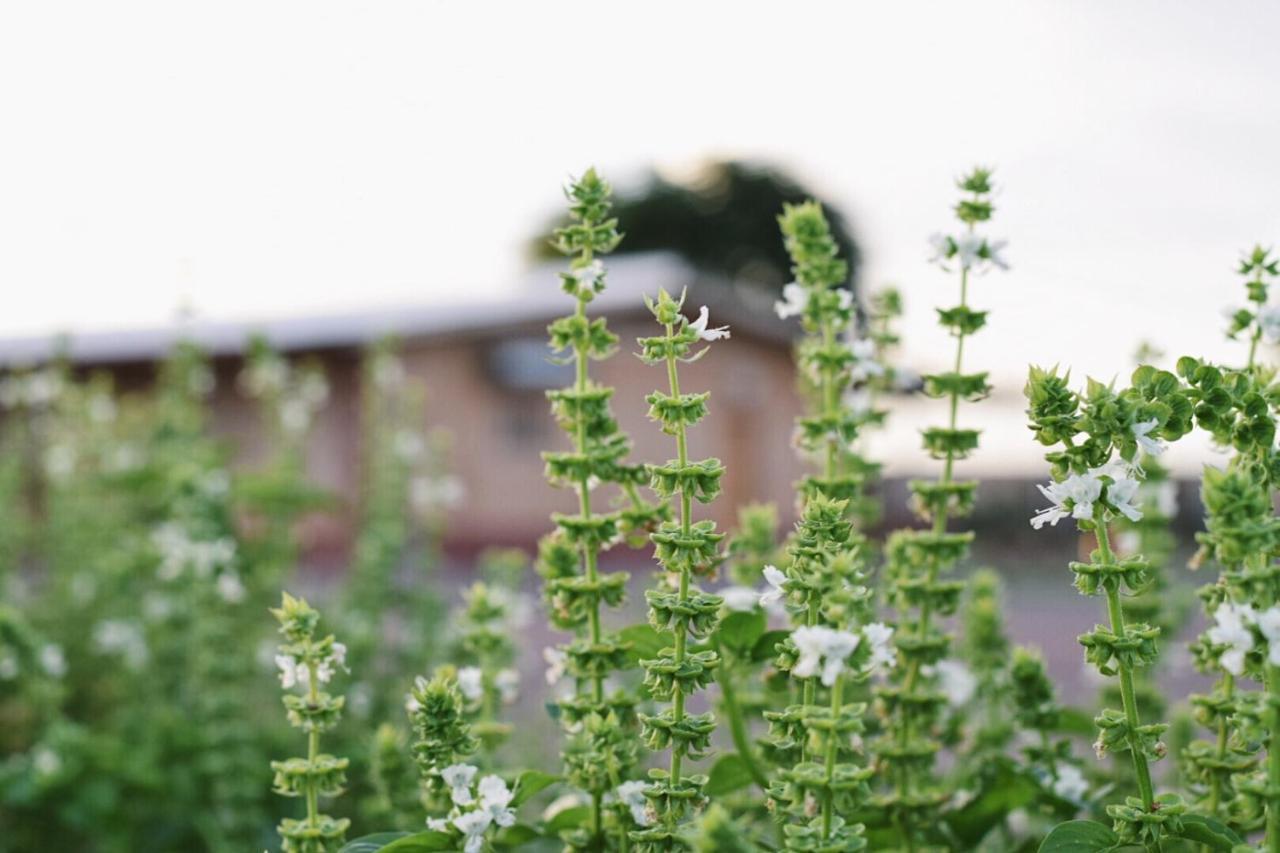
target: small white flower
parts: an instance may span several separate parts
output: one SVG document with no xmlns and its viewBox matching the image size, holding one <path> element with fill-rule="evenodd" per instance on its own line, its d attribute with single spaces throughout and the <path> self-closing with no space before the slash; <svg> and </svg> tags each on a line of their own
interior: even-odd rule
<svg viewBox="0 0 1280 853">
<path fill-rule="evenodd" d="M 844 669 L 846 659 L 858 647 L 860 636 L 851 632 L 835 630 L 826 626 L 803 626 L 792 632 L 791 638 L 800 655 L 792 668 L 793 675 L 802 678 L 812 677 L 821 673 L 821 681 L 826 686 L 831 686 Z"/>
<path fill-rule="evenodd" d="M 648 809 L 649 805 L 648 799 L 643 795 L 647 785 L 644 781 L 635 780 L 621 783 L 614 791 L 612 796 L 629 808 L 633 820 L 638 826 L 645 827 L 650 825 L 651 821 Z"/>
<path fill-rule="evenodd" d="M 728 326 L 713 328 L 708 328 L 709 318 L 709 311 L 706 305 L 700 307 L 698 319 L 688 324 L 689 328 L 696 332 L 701 340 L 708 342 L 730 338 L 730 331 Z"/>
<path fill-rule="evenodd" d="M 464 697 L 471 701 L 479 701 L 483 694 L 483 675 L 480 669 L 476 667 L 468 666 L 457 671 L 457 683 L 460 691 Z"/>
<path fill-rule="evenodd" d="M 1073 474 L 1061 482 L 1051 482 L 1047 486 L 1037 485 L 1042 495 L 1052 503 L 1051 507 L 1039 511 L 1031 518 L 1031 525 L 1039 531 L 1046 522 L 1054 527 L 1061 518 L 1072 517 L 1083 519 L 1091 518 L 1093 514 L 1093 504 L 1101 495 L 1102 484 L 1097 478 L 1089 475 Z"/>
<path fill-rule="evenodd" d="M 309 683 L 309 671 L 305 664 L 289 655 L 276 655 L 274 659 L 276 664 L 280 671 L 279 676 L 283 689 L 292 689 L 295 685 L 305 688 Z"/>
<path fill-rule="evenodd" d="M 808 292 L 806 288 L 797 282 L 792 282 L 784 285 L 782 292 L 782 299 L 775 301 L 774 308 L 775 312 L 780 319 L 788 319 L 789 317 L 802 315 L 808 305 Z"/>
<path fill-rule="evenodd" d="M 844 405 L 855 417 L 862 417 L 868 415 L 872 412 L 872 396 L 866 388 L 861 387 L 848 390 L 844 396 Z"/>
<path fill-rule="evenodd" d="M 875 342 L 869 339 L 859 339 L 855 338 L 850 340 L 849 347 L 854 359 L 850 371 L 850 377 L 853 382 L 862 382 L 872 377 L 878 377 L 883 375 L 885 371 L 884 367 L 875 360 L 876 350 Z"/>
<path fill-rule="evenodd" d="M 871 653 L 868 668 L 873 673 L 891 668 L 896 665 L 896 650 L 892 644 L 894 629 L 882 623 L 877 622 L 865 625 L 861 632 L 866 638 L 871 647 Z"/>
<path fill-rule="evenodd" d="M 57 774 L 62 769 L 62 761 L 58 754 L 46 746 L 39 746 L 32 752 L 32 766 L 38 776 L 49 777 Z"/>
<path fill-rule="evenodd" d="M 1141 423 L 1134 423 L 1131 428 L 1138 444 L 1143 452 L 1153 457 L 1161 455 L 1167 448 L 1163 442 L 1153 438 L 1149 434 L 1159 423 L 1159 419 L 1153 418 Z"/>
<path fill-rule="evenodd" d="M 759 604 L 760 594 L 753 588 L 742 586 L 731 586 L 718 591 L 724 600 L 724 605 L 728 610 L 736 612 L 751 612 L 756 610 Z"/>
<path fill-rule="evenodd" d="M 234 604 L 242 602 L 246 595 L 246 590 L 237 573 L 233 571 L 226 571 L 219 575 L 216 583 L 219 595 L 225 602 Z"/>
<path fill-rule="evenodd" d="M 504 704 L 512 704 L 517 700 L 519 693 L 520 675 L 518 671 L 510 668 L 505 668 L 496 673 L 494 680 L 494 684 L 499 693 L 501 700 Z"/>
<path fill-rule="evenodd" d="M 1096 477 L 1109 476 L 1114 481 L 1107 487 L 1106 504 L 1133 522 L 1142 519 L 1142 510 L 1133 502 L 1137 499 L 1141 483 L 1134 475 L 1134 469 L 1121 461 L 1116 461 L 1091 471 L 1090 474 Z"/>
<path fill-rule="evenodd" d="M 1274 666 L 1280 666 L 1280 606 L 1273 606 L 1256 615 L 1256 625 L 1268 643 L 1268 662 Z"/>
<path fill-rule="evenodd" d="M 440 773 L 441 779 L 450 790 L 451 800 L 457 805 L 463 806 L 471 804 L 473 800 L 470 787 L 479 769 L 473 765 L 458 763 L 445 767 Z"/>
<path fill-rule="evenodd" d="M 766 565 L 763 570 L 763 576 L 770 589 L 759 596 L 759 603 L 761 607 L 768 607 L 772 604 L 782 601 L 785 595 L 784 585 L 787 579 L 783 572 L 773 565 Z"/>
<path fill-rule="evenodd" d="M 572 274 L 581 287 L 591 290 L 595 290 L 605 274 L 604 264 L 597 258 L 585 266 L 573 271 Z"/>
<path fill-rule="evenodd" d="M 447 819 L 437 818 L 428 818 L 426 822 L 429 830 L 437 832 L 448 832 L 450 824 Z"/>
<path fill-rule="evenodd" d="M 393 450 L 396 456 L 403 461 L 412 461 L 420 458 L 425 451 L 426 447 L 425 441 L 419 433 L 409 430 L 401 430 L 396 433 L 393 440 Z"/>
<path fill-rule="evenodd" d="M 1214 613 L 1215 625 L 1209 628 L 1206 634 L 1209 640 L 1216 645 L 1226 645 L 1220 657 L 1220 664 L 1225 671 L 1235 676 L 1243 675 L 1246 654 L 1255 646 L 1255 637 L 1249 627 L 1256 619 L 1256 613 L 1250 605 L 1235 605 L 1230 602 L 1223 602 Z"/>
<path fill-rule="evenodd" d="M 54 678 L 61 678 L 67 673 L 67 664 L 65 655 L 61 647 L 55 644 L 47 644 L 41 648 L 39 657 L 41 666 L 46 674 Z"/>
<path fill-rule="evenodd" d="M 935 232 L 928 237 L 929 245 L 933 252 L 929 259 L 929 263 L 942 263 L 949 259 L 955 250 L 954 245 L 951 239 L 945 235 Z"/>
<path fill-rule="evenodd" d="M 942 691 L 946 696 L 949 705 L 954 708 L 959 708 L 967 705 L 974 695 L 977 687 L 977 679 L 965 664 L 956 660 L 941 660 L 934 667 Z"/>
<path fill-rule="evenodd" d="M 547 646 L 543 649 L 542 656 L 547 665 L 545 673 L 546 683 L 551 686 L 557 683 L 564 677 L 566 669 L 568 657 L 566 652 L 559 648 Z"/>
<path fill-rule="evenodd" d="M 453 825 L 464 834 L 464 853 L 478 853 L 483 847 L 484 839 L 483 837 L 491 822 L 489 815 L 482 811 L 472 811 L 453 818 Z"/>
<path fill-rule="evenodd" d="M 1082 802 L 1089 788 L 1087 779 L 1079 768 L 1073 764 L 1057 763 L 1054 767 L 1055 778 L 1052 787 L 1054 792 L 1058 797 L 1075 802 Z"/>
<path fill-rule="evenodd" d="M 1257 314 L 1257 320 L 1265 340 L 1270 344 L 1280 343 L 1280 305 L 1268 305 L 1259 310 Z M 1234 316 L 1234 310 L 1230 316 Z"/>
<path fill-rule="evenodd" d="M 511 826 L 516 820 L 515 810 L 509 806 L 514 795 L 508 788 L 504 780 L 495 775 L 487 775 L 481 779 L 478 788 L 480 810 L 484 812 L 495 825 L 502 827 Z"/>
</svg>

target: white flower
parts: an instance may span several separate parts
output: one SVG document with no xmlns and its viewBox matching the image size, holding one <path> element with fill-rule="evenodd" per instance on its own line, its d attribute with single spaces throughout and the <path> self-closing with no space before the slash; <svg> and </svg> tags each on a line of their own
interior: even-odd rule
<svg viewBox="0 0 1280 853">
<path fill-rule="evenodd" d="M 954 254 L 958 257 L 962 268 L 980 271 L 988 264 L 1006 270 L 1010 267 L 1000 254 L 1007 244 L 1005 240 L 992 241 L 975 234 L 966 234 L 952 240 L 955 250 Z"/>
<path fill-rule="evenodd" d="M 1220 657 L 1220 664 L 1225 671 L 1235 676 L 1243 675 L 1246 654 L 1253 649 L 1255 642 L 1254 635 L 1248 626 L 1256 620 L 1256 614 L 1252 607 L 1247 605 L 1235 605 L 1230 602 L 1223 602 L 1214 614 L 1215 624 L 1205 633 L 1212 644 L 1226 646 Z"/>
<path fill-rule="evenodd" d="M 494 684 L 499 693 L 501 699 L 504 704 L 512 704 L 517 700 L 519 693 L 520 673 L 510 668 L 501 669 L 495 676 Z"/>
<path fill-rule="evenodd" d="M 892 643 L 894 629 L 882 623 L 877 622 L 865 625 L 861 632 L 866 638 L 871 647 L 871 653 L 868 668 L 871 673 L 890 668 L 896 665 L 896 651 Z"/>
<path fill-rule="evenodd" d="M 771 565 L 766 565 L 763 570 L 763 577 L 771 588 L 759 596 L 759 606 L 767 607 L 776 602 L 782 601 L 786 593 L 783 587 L 787 579 L 784 573 L 775 566 Z"/>
<path fill-rule="evenodd" d="M 453 819 L 453 825 L 464 834 L 465 841 L 464 848 L 464 853 L 479 853 L 483 846 L 483 836 L 492 821 L 489 815 L 482 811 L 473 811 L 458 816 Z"/>
<path fill-rule="evenodd" d="M 127 666 L 132 669 L 140 669 L 147 661 L 149 653 L 145 638 L 140 627 L 134 623 L 116 620 L 105 620 L 96 626 L 93 633 L 94 642 L 98 651 L 105 654 L 118 654 L 122 656 Z"/>
<path fill-rule="evenodd" d="M 32 752 L 32 766 L 38 776 L 49 777 L 57 774 L 62 769 L 62 761 L 58 754 L 46 746 L 39 746 Z"/>
<path fill-rule="evenodd" d="M 753 612 L 759 604 L 760 594 L 753 588 L 742 586 L 732 586 L 719 590 L 719 594 L 724 598 L 724 606 L 731 611 L 738 612 Z"/>
<path fill-rule="evenodd" d="M 1256 624 L 1266 640 L 1268 645 L 1268 662 L 1274 666 L 1280 666 L 1280 606 L 1273 606 L 1256 615 Z"/>
<path fill-rule="evenodd" d="M 1108 476 L 1114 481 L 1107 489 L 1106 503 L 1131 521 L 1136 521 L 1142 519 L 1142 511 L 1134 502 L 1138 495 L 1141 483 L 1134 475 L 1134 469 L 1118 460 L 1089 472 L 1095 477 Z"/>
<path fill-rule="evenodd" d="M 1073 764 L 1057 763 L 1054 766 L 1054 778 L 1052 789 L 1058 797 L 1075 802 L 1081 802 L 1087 793 L 1089 785 L 1087 780 L 1079 768 Z"/>
<path fill-rule="evenodd" d="M 246 595 L 246 590 L 237 573 L 233 571 L 228 571 L 220 574 L 216 582 L 219 595 L 226 603 L 239 603 L 243 601 Z"/>
<path fill-rule="evenodd" d="M 593 290 L 597 289 L 599 282 L 603 279 L 605 272 L 604 264 L 597 258 L 585 266 L 573 271 L 572 274 L 581 287 Z"/>
<path fill-rule="evenodd" d="M 1041 529 L 1046 522 L 1053 526 L 1062 518 L 1073 517 L 1080 519 L 1092 518 L 1093 512 L 1093 504 L 1101 495 L 1102 483 L 1090 474 L 1073 474 L 1061 482 L 1050 482 L 1048 486 L 1036 485 L 1042 495 L 1053 503 L 1051 507 L 1039 511 L 1031 520 L 1031 524 L 1036 530 Z"/>
<path fill-rule="evenodd" d="M 1280 343 L 1280 306 L 1274 305 L 1268 305 L 1259 310 L 1257 314 L 1257 321 L 1267 343 L 1274 344 Z M 1230 316 L 1235 316 L 1233 311 Z"/>
<path fill-rule="evenodd" d="M 942 692 L 946 695 L 948 703 L 953 709 L 965 706 L 973 697 L 977 687 L 977 679 L 965 664 L 956 660 L 940 660 L 934 668 L 937 674 Z"/>
<path fill-rule="evenodd" d="M 55 644 L 47 644 L 41 648 L 39 657 L 41 666 L 46 674 L 54 678 L 61 678 L 66 674 L 67 664 L 65 655 L 61 647 Z"/>
<path fill-rule="evenodd" d="M 276 655 L 274 659 L 276 664 L 280 671 L 279 676 L 283 689 L 291 689 L 296 685 L 305 688 L 309 683 L 309 671 L 305 664 L 289 655 Z"/>
<path fill-rule="evenodd" d="M 638 826 L 645 827 L 652 823 L 648 811 L 649 802 L 643 793 L 647 786 L 644 781 L 634 780 L 620 784 L 614 791 L 612 796 L 629 808 L 633 820 Z"/>
<path fill-rule="evenodd" d="M 479 808 L 497 825 L 501 827 L 511 826 L 516 820 L 515 810 L 509 806 L 514 795 L 501 778 L 495 775 L 487 775 L 481 779 L 478 786 L 479 800 Z"/>
<path fill-rule="evenodd" d="M 700 307 L 698 319 L 690 323 L 688 327 L 697 333 L 701 340 L 709 342 L 721 339 L 728 339 L 730 335 L 729 327 L 725 326 L 714 328 L 708 328 L 709 318 L 709 311 L 706 305 Z"/>
<path fill-rule="evenodd" d="M 450 824 L 447 819 L 439 818 L 428 818 L 426 822 L 429 830 L 437 832 L 448 832 Z"/>
<path fill-rule="evenodd" d="M 846 392 L 844 396 L 844 405 L 855 417 L 861 417 L 872 413 L 872 396 L 866 388 L 855 388 Z"/>
<path fill-rule="evenodd" d="M 953 244 L 950 238 L 940 233 L 935 232 L 929 236 L 928 241 L 933 253 L 928 261 L 931 263 L 943 263 L 951 256 L 954 250 Z"/>
<path fill-rule="evenodd" d="M 403 461 L 412 461 L 422 456 L 426 448 L 425 441 L 419 433 L 405 429 L 397 432 L 393 440 L 393 449 L 396 456 Z"/>
<path fill-rule="evenodd" d="M 844 669 L 846 659 L 857 647 L 860 641 L 859 635 L 822 626 L 804 626 L 793 631 L 791 637 L 799 653 L 799 657 L 792 669 L 793 676 L 804 678 L 812 677 L 821 673 L 821 681 L 826 686 L 831 686 Z"/>
<path fill-rule="evenodd" d="M 855 339 L 850 339 L 849 346 L 854 358 L 850 373 L 850 379 L 855 382 L 861 382 L 871 377 L 883 375 L 885 371 L 883 366 L 875 360 L 876 348 L 875 342 L 869 339 Z"/>
<path fill-rule="evenodd" d="M 775 312 L 780 319 L 785 319 L 803 314 L 807 306 L 809 296 L 806 288 L 797 282 L 791 282 L 784 286 L 782 292 L 782 299 L 775 301 L 774 308 Z"/>
<path fill-rule="evenodd" d="M 543 649 L 542 656 L 548 666 L 545 672 L 546 684 L 551 685 L 558 683 L 565 674 L 567 663 L 567 653 L 561 649 L 548 646 Z"/>
<path fill-rule="evenodd" d="M 1166 449 L 1166 445 L 1162 442 L 1149 436 L 1149 434 L 1159 423 L 1159 419 L 1154 418 L 1141 423 L 1134 423 L 1131 428 L 1138 444 L 1144 453 L 1154 457 L 1162 454 Z"/>
<path fill-rule="evenodd" d="M 473 801 L 470 786 L 479 769 L 473 765 L 457 763 L 446 767 L 440 772 L 441 779 L 450 790 L 451 800 L 457 805 L 470 805 Z"/>
<path fill-rule="evenodd" d="M 462 695 L 470 701 L 478 701 L 483 696 L 483 674 L 478 667 L 468 666 L 457 671 L 457 682 Z"/>
</svg>

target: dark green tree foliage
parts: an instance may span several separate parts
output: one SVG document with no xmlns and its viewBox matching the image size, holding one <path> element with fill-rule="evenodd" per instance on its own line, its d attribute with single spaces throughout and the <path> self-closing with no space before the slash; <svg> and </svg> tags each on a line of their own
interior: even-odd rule
<svg viewBox="0 0 1280 853">
<path fill-rule="evenodd" d="M 674 181 L 653 174 L 637 192 L 619 195 L 614 212 L 626 225 L 627 240 L 619 252 L 674 251 L 699 270 L 775 293 L 791 279 L 789 256 L 776 241 L 776 213 L 781 208 L 816 198 L 815 194 L 778 168 L 735 161 L 712 161 L 701 167 L 688 180 Z M 839 254 L 848 264 L 855 282 L 862 255 L 845 220 L 830 204 L 822 202 Z M 543 243 L 537 246 L 538 256 L 550 256 Z"/>
</svg>

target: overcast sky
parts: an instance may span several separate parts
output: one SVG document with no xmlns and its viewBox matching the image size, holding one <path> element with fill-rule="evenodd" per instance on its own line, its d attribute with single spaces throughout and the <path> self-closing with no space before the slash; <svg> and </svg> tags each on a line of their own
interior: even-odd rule
<svg viewBox="0 0 1280 853">
<path fill-rule="evenodd" d="M 515 285 L 529 232 L 557 207 L 563 177 L 593 163 L 622 184 L 652 165 L 676 171 L 706 156 L 761 158 L 790 167 L 849 213 L 866 251 L 866 280 L 901 283 L 910 305 L 909 354 L 924 366 L 948 347 L 932 324 L 931 304 L 953 300 L 953 284 L 925 264 L 925 235 L 948 226 L 953 177 L 975 161 L 995 165 L 1002 188 L 992 234 L 1009 239 L 1013 272 L 979 281 L 973 301 L 992 310 L 991 324 L 971 349 L 972 364 L 993 364 L 998 377 L 1019 378 L 1027 361 L 1074 364 L 1079 372 L 1115 374 L 1143 336 L 1169 350 L 1224 354 L 1219 311 L 1241 295 L 1231 267 L 1241 248 L 1280 235 L 1279 5 L 1271 3 L 1084 2 L 934 3 L 560 2 L 188 3 L 9 3 L 0 12 L 0 281 L 6 292 L 0 334 L 126 327 L 166 322 L 185 301 L 206 318 L 252 318 L 502 295 Z"/>
</svg>

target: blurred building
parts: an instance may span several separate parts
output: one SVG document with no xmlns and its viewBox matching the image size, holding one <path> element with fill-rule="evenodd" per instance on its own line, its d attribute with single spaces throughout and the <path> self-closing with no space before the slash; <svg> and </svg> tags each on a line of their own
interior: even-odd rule
<svg viewBox="0 0 1280 853">
<path fill-rule="evenodd" d="M 572 368 L 549 361 L 545 327 L 574 304 L 560 289 L 555 266 L 537 270 L 508 299 L 484 301 L 449 299 L 428 307 L 257 323 L 198 323 L 139 332 L 89 334 L 65 340 L 23 339 L 0 341 L 0 364 L 9 367 L 39 363 L 63 352 L 79 370 L 109 372 L 122 392 L 144 389 L 154 381 L 157 364 L 179 339 L 194 341 L 212 356 L 217 382 L 213 400 L 215 430 L 230 439 L 240 464 L 253 464 L 263 454 L 265 437 L 255 404 L 235 387 L 248 339 L 256 333 L 289 357 L 321 363 L 332 388 L 308 441 L 308 466 L 316 482 L 340 497 L 339 509 L 307 523 L 305 535 L 311 559 L 335 566 L 345 560 L 354 530 L 354 506 L 360 483 L 360 360 L 364 347 L 388 335 L 397 337 L 407 373 L 427 386 L 427 428 L 446 429 L 452 438 L 450 468 L 463 484 L 463 496 L 448 518 L 445 547 L 459 556 L 491 544 L 530 545 L 549 528 L 548 513 L 575 507 L 573 496 L 545 484 L 540 451 L 567 447 L 567 439 L 551 418 L 544 390 L 572 383 Z M 634 438 L 636 461 L 662 461 L 674 455 L 674 442 L 646 418 L 645 394 L 666 386 L 665 370 L 647 366 L 634 356 L 636 338 L 657 332 L 641 295 L 687 290 L 691 312 L 707 304 L 715 325 L 730 324 L 733 337 L 681 371 L 684 390 L 711 389 L 710 416 L 689 435 L 693 456 L 718 455 L 727 467 L 723 497 L 707 511 L 722 527 L 731 525 L 736 506 L 766 499 L 789 509 L 799 465 L 788 441 L 799 406 L 790 351 L 795 325 L 775 318 L 769 297 L 700 275 L 671 255 L 623 256 L 611 263 L 607 291 L 590 306 L 606 316 L 622 343 L 618 355 L 593 367 L 594 378 L 617 389 L 613 406 L 623 428 Z"/>
</svg>

